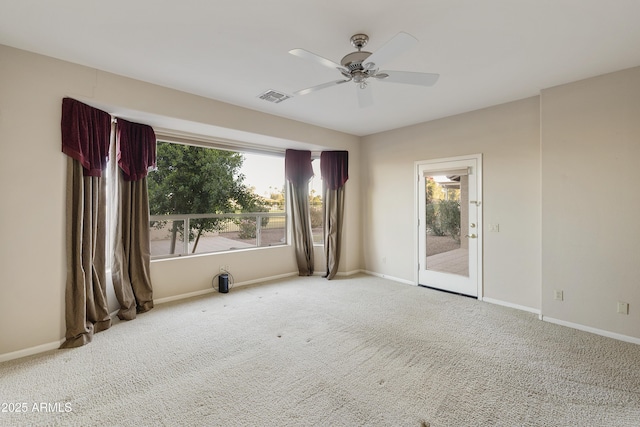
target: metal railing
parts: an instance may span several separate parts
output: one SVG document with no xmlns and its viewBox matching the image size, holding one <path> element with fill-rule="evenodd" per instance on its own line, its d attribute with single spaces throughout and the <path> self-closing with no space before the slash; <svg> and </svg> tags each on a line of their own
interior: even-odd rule
<svg viewBox="0 0 640 427">
<path fill-rule="evenodd" d="M 151 255 L 152 259 L 234 250 L 247 248 L 283 245 L 287 243 L 287 231 L 286 214 L 282 212 L 258 212 L 260 213 L 220 214 L 190 214 L 168 215 L 150 215 L 150 224 Z"/>
</svg>

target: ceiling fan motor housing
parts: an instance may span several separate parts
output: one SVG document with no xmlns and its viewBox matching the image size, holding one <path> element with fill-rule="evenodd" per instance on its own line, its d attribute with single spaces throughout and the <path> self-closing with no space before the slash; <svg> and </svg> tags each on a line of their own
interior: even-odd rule
<svg viewBox="0 0 640 427">
<path fill-rule="evenodd" d="M 371 52 L 361 51 L 356 51 L 358 52 L 353 52 L 349 54 L 342 58 L 341 65 L 348 69 L 348 70 L 353 71 L 364 70 L 363 63 L 371 54 Z"/>
</svg>

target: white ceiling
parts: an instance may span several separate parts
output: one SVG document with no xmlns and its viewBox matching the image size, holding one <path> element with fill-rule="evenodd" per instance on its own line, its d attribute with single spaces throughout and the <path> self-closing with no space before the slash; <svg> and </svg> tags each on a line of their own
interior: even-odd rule
<svg viewBox="0 0 640 427">
<path fill-rule="evenodd" d="M 358 0 L 344 1 L 322 0 L 109 0 L 0 0 L 0 43 L 260 111 L 361 136 L 537 95 L 541 89 L 601 74 L 640 65 L 640 0 Z M 297 90 L 341 78 L 339 73 L 287 53 L 294 48 L 302 48 L 337 62 L 353 49 L 348 39 L 355 33 L 367 33 L 371 39 L 365 50 L 374 51 L 402 30 L 419 39 L 419 45 L 382 67 L 386 69 L 438 73 L 442 76 L 434 87 L 420 87 L 375 81 L 370 84 L 375 102 L 372 107 L 359 108 L 353 82 L 272 104 L 257 97 L 270 88 L 290 95 Z"/>
</svg>

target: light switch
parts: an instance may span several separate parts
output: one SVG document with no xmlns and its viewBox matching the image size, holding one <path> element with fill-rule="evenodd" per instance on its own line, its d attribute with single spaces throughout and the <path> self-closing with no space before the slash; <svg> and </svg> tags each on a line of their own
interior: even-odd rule
<svg viewBox="0 0 640 427">
<path fill-rule="evenodd" d="M 558 301 L 563 301 L 563 291 L 561 290 L 554 290 L 554 299 Z"/>
<path fill-rule="evenodd" d="M 622 314 L 628 315 L 629 313 L 629 304 L 625 302 L 618 302 L 617 305 L 617 313 Z"/>
</svg>

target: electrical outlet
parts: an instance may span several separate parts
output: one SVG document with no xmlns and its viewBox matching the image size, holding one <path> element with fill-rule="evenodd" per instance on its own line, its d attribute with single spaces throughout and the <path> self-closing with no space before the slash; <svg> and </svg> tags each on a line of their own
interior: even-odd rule
<svg viewBox="0 0 640 427">
<path fill-rule="evenodd" d="M 617 302 L 617 313 L 627 315 L 629 314 L 629 304 L 625 302 Z"/>
<path fill-rule="evenodd" d="M 554 290 L 554 300 L 561 301 L 563 301 L 563 291 L 561 290 Z"/>
<path fill-rule="evenodd" d="M 490 224 L 489 227 L 489 231 L 492 232 L 498 232 L 500 231 L 500 227 L 499 224 Z"/>
</svg>

